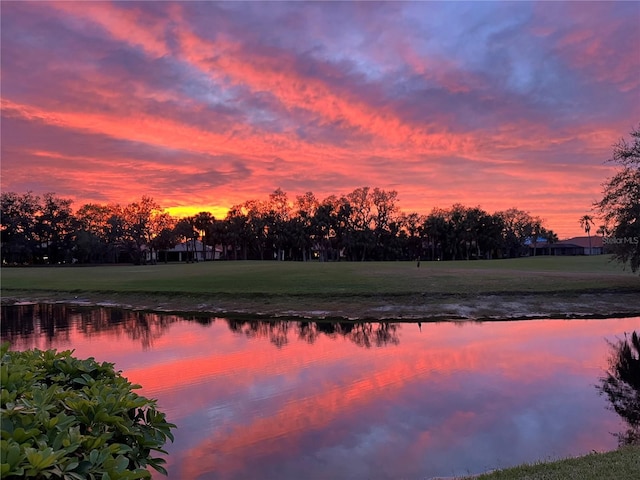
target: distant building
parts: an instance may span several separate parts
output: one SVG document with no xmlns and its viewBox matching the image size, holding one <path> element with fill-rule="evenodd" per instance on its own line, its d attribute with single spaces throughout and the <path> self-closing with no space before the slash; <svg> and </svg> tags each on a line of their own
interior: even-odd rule
<svg viewBox="0 0 640 480">
<path fill-rule="evenodd" d="M 209 245 L 205 245 L 204 253 L 202 242 L 198 240 L 194 241 L 191 240 L 181 243 L 170 249 L 159 251 L 157 257 L 159 262 L 179 262 L 194 261 L 198 262 L 219 259 L 222 251 L 222 248 L 218 246 L 215 248 Z"/>
<path fill-rule="evenodd" d="M 581 236 L 572 238 L 554 243 L 549 244 L 546 242 L 538 242 L 535 246 L 535 255 L 555 255 L 559 256 L 590 255 L 600 255 L 605 254 L 603 242 L 603 237 L 599 236 L 593 236 L 589 238 L 588 236 Z M 530 243 L 530 255 L 534 256 L 534 245 Z"/>
</svg>

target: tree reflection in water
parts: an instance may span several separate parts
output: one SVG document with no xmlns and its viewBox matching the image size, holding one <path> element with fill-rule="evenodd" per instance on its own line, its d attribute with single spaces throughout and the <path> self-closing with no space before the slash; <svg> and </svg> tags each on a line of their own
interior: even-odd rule
<svg viewBox="0 0 640 480">
<path fill-rule="evenodd" d="M 236 333 L 242 333 L 251 338 L 267 338 L 275 345 L 279 348 L 285 346 L 288 342 L 288 333 L 290 326 L 290 322 L 285 320 L 266 321 L 256 320 L 246 321 L 228 320 L 229 329 Z"/>
<path fill-rule="evenodd" d="M 322 334 L 331 338 L 344 337 L 361 347 L 370 348 L 374 345 L 378 347 L 399 344 L 398 324 L 387 322 L 366 322 L 292 321 L 287 320 L 267 321 L 260 320 L 248 321 L 228 320 L 229 328 L 236 333 L 242 333 L 251 338 L 267 338 L 279 348 L 288 343 L 288 333 L 292 331 L 297 334 L 298 338 L 311 344 Z"/>
<path fill-rule="evenodd" d="M 640 445 L 640 338 L 635 330 L 630 336 L 625 333 L 625 338 L 619 340 L 615 343 L 610 343 L 612 351 L 609 361 L 609 368 L 604 377 L 600 379 L 600 383 L 597 387 L 601 394 L 606 395 L 610 403 L 610 408 L 616 412 L 628 426 L 626 432 L 616 434 L 620 445 Z"/>
<path fill-rule="evenodd" d="M 16 349 L 35 348 L 51 348 L 54 343 L 68 343 L 71 339 L 70 335 L 72 331 L 77 332 L 88 338 L 109 335 L 117 338 L 123 335 L 135 341 L 139 341 L 144 349 L 151 348 L 155 340 L 163 336 L 174 322 L 188 319 L 176 315 L 111 308 L 82 307 L 60 304 L 32 304 L 20 305 L 2 306 L 1 312 L 2 316 L 1 333 L 2 341 L 7 341 Z"/>
<path fill-rule="evenodd" d="M 27 305 L 2 306 L 1 313 L 2 321 L 0 325 L 3 341 L 8 341 L 13 345 L 19 344 L 22 339 L 38 336 L 42 337 L 44 341 L 43 348 L 48 348 L 55 337 L 63 341 L 68 341 L 70 324 L 74 310 L 64 305 L 42 304 L 25 304 Z"/>
<path fill-rule="evenodd" d="M 183 321 L 194 321 L 206 326 L 221 318 L 205 314 L 180 314 L 137 311 L 118 308 L 103 308 L 72 306 L 60 304 L 2 305 L 1 337 L 3 341 L 9 341 L 14 348 L 50 348 L 54 342 L 70 342 L 70 332 L 77 332 L 86 337 L 125 336 L 141 344 L 144 349 L 153 348 L 154 341 L 166 334 L 173 323 Z M 398 324 L 389 322 L 313 321 L 300 321 L 280 319 L 266 320 L 247 320 L 225 319 L 231 331 L 252 338 L 267 339 L 277 347 L 282 348 L 288 344 L 290 336 L 312 344 L 322 335 L 333 339 L 344 338 L 363 348 L 390 346 L 399 344 Z"/>
</svg>

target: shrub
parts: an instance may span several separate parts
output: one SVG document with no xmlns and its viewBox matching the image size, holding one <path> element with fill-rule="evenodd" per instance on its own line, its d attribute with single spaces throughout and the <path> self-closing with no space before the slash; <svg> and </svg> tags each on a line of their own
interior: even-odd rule
<svg viewBox="0 0 640 480">
<path fill-rule="evenodd" d="M 138 395 L 131 391 L 142 387 L 132 384 L 107 362 L 99 363 L 92 358 L 82 360 L 72 357 L 73 351 L 35 350 L 12 352 L 6 343 L 0 350 L 1 407 L 0 478 L 20 477 L 24 478 L 77 480 L 92 479 L 106 480 L 152 478 L 148 466 L 166 475 L 163 459 L 152 456 L 158 452 L 166 453 L 162 448 L 167 439 L 173 440 L 171 429 L 176 426 L 167 422 L 164 414 L 156 409 L 156 401 Z"/>
</svg>

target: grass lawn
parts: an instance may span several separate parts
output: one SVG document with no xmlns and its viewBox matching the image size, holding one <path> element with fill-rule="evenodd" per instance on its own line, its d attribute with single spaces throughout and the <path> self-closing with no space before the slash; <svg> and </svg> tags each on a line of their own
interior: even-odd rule
<svg viewBox="0 0 640 480">
<path fill-rule="evenodd" d="M 640 289 L 640 277 L 630 274 L 604 256 L 590 257 L 545 257 L 484 261 L 422 262 L 419 269 L 414 262 L 340 262 L 336 263 L 235 261 L 136 266 L 2 268 L 2 290 L 24 289 L 78 292 L 87 291 L 201 293 L 288 295 L 357 295 L 439 293 L 467 294 L 517 292 L 537 292 Z"/>
<path fill-rule="evenodd" d="M 474 477 L 473 480 L 635 480 L 640 478 L 640 447 L 626 447 L 615 451 L 604 453 L 596 453 L 581 457 L 562 460 L 555 462 L 532 464 L 527 464 Z"/>
<path fill-rule="evenodd" d="M 410 308 L 414 310 L 429 306 L 474 301 L 480 297 L 497 296 L 509 298 L 523 297 L 545 303 L 544 297 L 574 297 L 588 294 L 627 295 L 640 293 L 640 277 L 624 270 L 607 256 L 588 257 L 544 257 L 483 261 L 422 262 L 419 268 L 412 262 L 344 262 L 330 263 L 308 262 L 239 261 L 146 265 L 33 267 L 29 268 L 2 268 L 2 297 L 27 298 L 36 295 L 53 295 L 58 300 L 66 295 L 81 296 L 89 299 L 114 297 L 117 303 L 132 303 L 137 306 L 168 302 L 176 309 L 183 309 L 191 304 L 207 304 L 217 306 L 222 311 L 238 311 L 264 313 L 318 310 L 333 315 L 350 317 L 362 312 L 375 317 L 375 309 L 393 313 L 395 309 Z M 411 314 L 404 311 L 398 311 L 400 317 Z M 423 315 L 416 311 L 414 317 Z"/>
</svg>

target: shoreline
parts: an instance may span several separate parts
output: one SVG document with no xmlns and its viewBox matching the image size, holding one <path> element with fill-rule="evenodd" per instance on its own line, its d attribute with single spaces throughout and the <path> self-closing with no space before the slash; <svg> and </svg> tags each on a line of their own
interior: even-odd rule
<svg viewBox="0 0 640 480">
<path fill-rule="evenodd" d="M 342 296 L 272 295 L 266 294 L 254 295 L 194 294 L 176 293 L 72 291 L 24 290 L 6 290 L 2 292 L 1 305 L 21 305 L 37 303 L 62 304 L 84 307 L 120 308 L 163 313 L 213 314 L 232 318 L 247 317 L 266 319 L 271 318 L 298 320 L 353 321 L 483 321 L 518 320 L 551 318 L 558 319 L 598 319 L 640 316 L 640 295 L 630 291 L 607 292 L 548 292 L 520 293 L 508 292 L 471 295 L 422 295 L 374 296 L 354 295 Z"/>
</svg>

